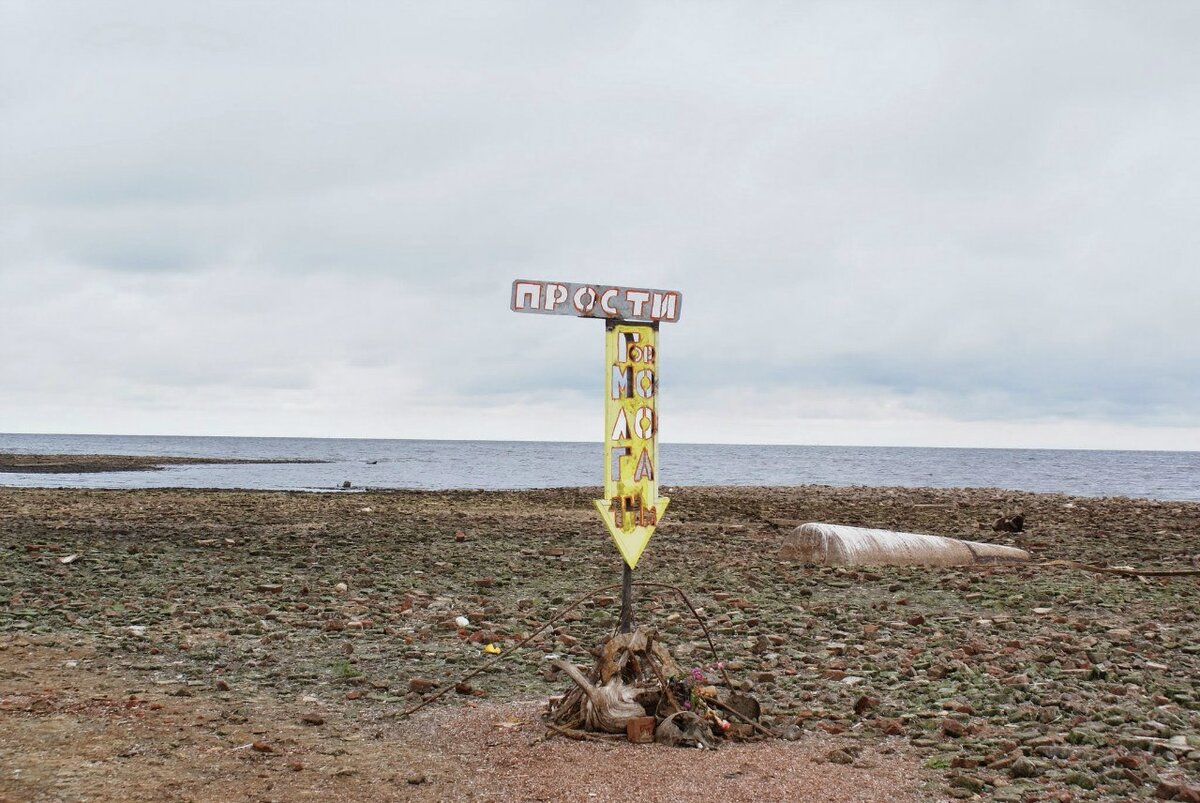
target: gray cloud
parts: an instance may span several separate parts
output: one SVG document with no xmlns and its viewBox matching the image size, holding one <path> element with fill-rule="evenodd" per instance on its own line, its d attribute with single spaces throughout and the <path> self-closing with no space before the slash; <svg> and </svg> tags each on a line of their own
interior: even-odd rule
<svg viewBox="0 0 1200 803">
<path fill-rule="evenodd" d="M 1200 297 L 1200 12 L 1192 3 L 828 3 L 789 4 L 373 4 L 206 5 L 9 3 L 0 9 L 0 362 L 11 382 L 0 391 L 0 411 L 13 429 L 181 427 L 305 434 L 588 438 L 599 393 L 600 332 L 593 322 L 516 317 L 506 309 L 508 283 L 517 275 L 683 288 L 684 321 L 664 329 L 664 403 L 680 417 L 663 435 L 686 440 L 738 440 L 712 421 L 738 418 L 748 439 L 829 441 L 888 420 L 902 442 L 924 442 L 936 421 L 958 441 L 999 445 L 1061 429 L 1085 446 L 1135 442 L 1200 447 L 1196 299 Z M 342 391 L 353 391 L 357 417 L 348 421 Z"/>
</svg>

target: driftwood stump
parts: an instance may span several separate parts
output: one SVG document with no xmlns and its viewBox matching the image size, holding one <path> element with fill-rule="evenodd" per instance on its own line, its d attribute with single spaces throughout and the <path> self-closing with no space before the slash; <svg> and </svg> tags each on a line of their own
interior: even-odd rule
<svg viewBox="0 0 1200 803">
<path fill-rule="evenodd" d="M 753 699 L 727 690 L 722 701 L 715 684 L 710 684 L 702 669 L 684 673 L 666 649 L 656 641 L 656 633 L 649 629 L 638 629 L 631 632 L 614 635 L 595 651 L 597 662 L 587 673 L 569 662 L 558 660 L 553 665 L 568 675 L 575 685 L 548 710 L 547 721 L 556 732 L 576 733 L 601 732 L 611 734 L 626 733 L 631 721 L 647 717 L 655 718 L 655 740 L 661 743 L 684 746 L 711 747 L 720 739 L 734 736 L 749 737 L 755 730 L 766 731 L 756 723 L 759 705 Z M 736 727 L 725 716 L 730 716 L 739 723 Z"/>
<path fill-rule="evenodd" d="M 582 700 L 583 722 L 586 729 L 614 733 L 625 733 L 628 720 L 645 716 L 647 711 L 636 701 L 641 691 L 638 686 L 626 684 L 617 676 L 602 685 L 597 685 L 583 675 L 575 665 L 560 660 L 554 662 L 554 666 L 566 672 L 582 691 L 586 699 Z"/>
</svg>

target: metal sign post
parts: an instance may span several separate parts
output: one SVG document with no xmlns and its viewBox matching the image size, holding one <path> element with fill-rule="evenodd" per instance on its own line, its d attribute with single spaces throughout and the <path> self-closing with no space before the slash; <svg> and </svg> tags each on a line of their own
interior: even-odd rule
<svg viewBox="0 0 1200 803">
<path fill-rule="evenodd" d="M 677 322 L 683 305 L 681 292 L 572 283 L 517 280 L 512 285 L 511 310 L 521 312 L 599 318 L 606 319 L 605 384 L 604 498 L 593 502 L 624 562 L 620 630 L 628 633 L 632 626 L 632 572 L 671 500 L 658 495 L 657 410 L 659 353 L 657 337 L 660 322 Z"/>
</svg>

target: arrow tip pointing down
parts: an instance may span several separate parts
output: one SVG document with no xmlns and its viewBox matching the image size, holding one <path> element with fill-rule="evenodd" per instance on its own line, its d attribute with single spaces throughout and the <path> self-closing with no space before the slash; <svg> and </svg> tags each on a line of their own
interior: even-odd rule
<svg viewBox="0 0 1200 803">
<path fill-rule="evenodd" d="M 615 516 L 611 508 L 611 499 L 598 499 L 593 502 L 615 545 L 630 569 L 635 569 L 641 555 L 655 530 L 655 525 L 636 526 L 627 531 L 616 525 Z M 661 521 L 670 502 L 670 497 L 658 497 L 656 501 L 657 519 Z"/>
</svg>

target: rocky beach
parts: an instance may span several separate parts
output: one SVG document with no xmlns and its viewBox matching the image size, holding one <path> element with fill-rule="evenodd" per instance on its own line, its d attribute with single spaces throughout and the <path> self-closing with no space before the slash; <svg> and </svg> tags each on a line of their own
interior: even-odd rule
<svg viewBox="0 0 1200 803">
<path fill-rule="evenodd" d="M 636 579 L 683 588 L 713 633 L 718 657 L 678 596 L 658 588 L 637 590 L 637 622 L 654 628 L 682 666 L 712 673 L 716 660 L 763 705 L 765 724 L 782 738 L 706 751 L 549 738 L 538 717 L 546 699 L 570 684 L 549 666 L 553 655 L 589 665 L 590 649 L 613 631 L 619 608 L 620 562 L 591 505 L 599 489 L 343 493 L 0 489 L 0 800 L 293 800 L 337 796 L 350 800 L 639 800 L 718 794 L 723 800 L 1200 800 L 1200 581 L 1195 575 L 1133 576 L 1042 564 L 1057 560 L 1158 571 L 1195 569 L 1200 550 L 1200 504 L 1000 491 L 805 486 L 793 488 L 671 488 L 672 507 L 641 560 Z M 1030 565 L 945 568 L 818 568 L 779 559 L 780 544 L 793 527 L 812 521 L 904 530 L 1019 546 L 1035 555 Z M 402 713 L 519 642 L 580 594 L 587 599 L 544 635 L 410 718 Z M 1024 532 L 994 532 L 994 520 L 1022 512 Z"/>
</svg>

